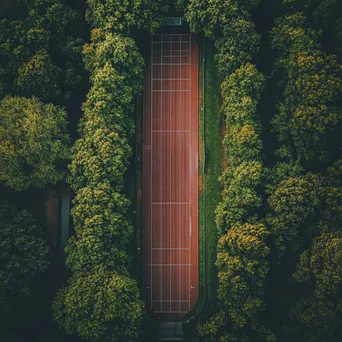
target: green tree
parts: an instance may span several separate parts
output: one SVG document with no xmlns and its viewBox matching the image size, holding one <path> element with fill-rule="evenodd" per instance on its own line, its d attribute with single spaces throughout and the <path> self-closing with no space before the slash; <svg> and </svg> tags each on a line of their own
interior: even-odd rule
<svg viewBox="0 0 342 342">
<path fill-rule="evenodd" d="M 76 235 L 70 238 L 68 246 L 66 247 L 67 257 L 66 264 L 72 270 L 73 274 L 87 274 L 99 267 L 121 273 L 129 267 L 131 259 L 126 250 L 132 233 L 133 229 L 126 217 L 126 212 L 130 202 L 121 194 L 114 191 L 110 184 L 106 183 L 100 183 L 95 187 L 86 187 L 79 190 L 73 202 L 72 216 L 74 220 Z"/>
<path fill-rule="evenodd" d="M 297 305 L 291 310 L 291 317 L 297 324 L 296 330 L 303 336 L 303 341 L 307 342 L 322 341 L 337 341 L 341 339 L 342 309 L 342 236 L 340 231 L 333 233 L 324 233 L 313 240 L 313 245 L 311 249 L 304 251 L 300 258 L 296 271 L 293 275 L 297 282 L 304 284 L 307 294 L 301 298 Z"/>
<path fill-rule="evenodd" d="M 340 159 L 335 162 L 332 166 L 328 168 L 327 173 L 326 185 L 324 201 L 324 208 L 320 223 L 320 229 L 321 233 L 332 233 L 336 232 L 341 231 L 342 223 L 342 160 Z"/>
<path fill-rule="evenodd" d="M 262 204 L 262 199 L 257 191 L 264 177 L 264 170 L 261 163 L 256 161 L 252 162 L 245 162 L 235 169 L 231 179 L 225 172 L 221 178 L 225 184 L 230 184 L 222 191 L 222 200 L 219 204 L 216 210 L 216 223 L 220 233 L 223 233 L 229 230 L 234 225 L 243 223 L 250 220 L 254 221 L 257 208 L 259 208 Z M 231 181 L 226 181 L 228 177 Z"/>
<path fill-rule="evenodd" d="M 24 210 L 19 211 L 7 202 L 0 200 L 0 305 L 1 311 L 6 312 L 17 299 L 24 298 L 30 295 L 33 281 L 37 275 L 44 272 L 48 266 L 47 257 L 48 249 L 42 234 L 41 228 L 37 226 L 31 214 Z"/>
<path fill-rule="evenodd" d="M 200 335 L 204 337 L 206 341 L 248 341 L 248 327 L 253 327 L 254 330 L 267 341 L 274 341 L 275 337 L 269 330 L 258 321 L 257 316 L 260 312 L 264 310 L 264 304 L 263 298 L 265 290 L 265 282 L 268 271 L 268 257 L 270 250 L 266 243 L 269 233 L 263 224 L 244 224 L 233 226 L 227 233 L 222 235 L 218 243 L 218 249 L 217 260 L 219 285 L 218 292 L 218 297 L 222 304 L 223 310 L 199 328 Z"/>
<path fill-rule="evenodd" d="M 70 334 L 77 334 L 86 340 L 95 341 L 108 341 L 112 342 L 131 341 L 138 341 L 143 310 L 143 303 L 139 298 L 139 293 L 137 282 L 124 275 L 118 275 L 113 272 L 109 272 L 102 269 L 99 269 L 86 276 L 71 277 L 68 287 L 61 289 L 58 293 L 54 303 L 54 318 L 65 331 Z"/>
<path fill-rule="evenodd" d="M 90 341 L 137 341 L 140 331 L 140 323 L 143 313 L 143 305 L 136 282 L 130 276 L 132 265 L 128 247 L 133 231 L 132 226 L 127 218 L 126 213 L 129 202 L 124 194 L 124 177 L 131 155 L 130 140 L 134 132 L 133 116 L 136 96 L 141 92 L 144 61 L 131 37 L 143 29 L 154 32 L 162 21 L 161 12 L 164 8 L 161 1 L 124 1 L 110 0 L 106 1 L 88 0 L 87 19 L 92 27 L 91 42 L 85 45 L 83 51 L 85 67 L 91 74 L 90 78 L 92 85 L 83 107 L 84 115 L 79 125 L 79 137 L 72 150 L 71 174 L 69 181 L 76 194 L 72 214 L 74 220 L 76 233 L 70 240 L 66 248 L 67 258 L 67 265 L 73 274 L 67 287 L 59 291 L 54 303 L 54 317 L 60 327 L 70 334 L 76 334 Z"/>
<path fill-rule="evenodd" d="M 69 158 L 69 150 L 70 140 L 67 131 L 66 113 L 62 108 L 49 104 L 43 104 L 36 98 L 29 99 L 20 97 L 5 97 L 0 104 L 0 181 L 6 185 L 18 191 L 26 189 L 31 186 L 38 187 L 42 187 L 50 183 L 55 183 L 65 177 L 66 173 L 66 164 Z"/>
<path fill-rule="evenodd" d="M 223 99 L 222 110 L 226 122 L 227 132 L 223 141 L 226 146 L 227 161 L 228 167 L 227 172 L 231 172 L 243 162 L 252 161 L 261 161 L 261 157 L 262 143 L 260 137 L 261 129 L 257 112 L 257 104 L 264 86 L 264 78 L 254 65 L 249 63 L 242 66 L 233 73 L 226 77 L 222 83 L 222 95 Z"/>
<path fill-rule="evenodd" d="M 47 51 L 41 50 L 36 53 L 28 62 L 19 66 L 17 75 L 17 79 L 15 82 L 15 86 L 21 96 L 29 96 L 33 94 L 38 97 L 43 99 L 52 98 L 51 93 L 54 96 L 59 96 L 61 92 L 60 85 L 60 81 L 62 70 L 53 63 Z"/>
<path fill-rule="evenodd" d="M 307 239 L 317 234 L 318 228 L 318 222 L 323 201 L 324 191 L 323 185 L 321 179 L 312 173 L 308 173 L 302 176 L 292 177 L 281 181 L 274 193 L 270 195 L 268 202 L 269 202 L 270 212 L 268 216 L 268 221 L 271 227 L 272 239 L 278 251 L 273 254 L 275 258 L 283 256 L 285 252 L 290 252 L 295 253 Z"/>
<path fill-rule="evenodd" d="M 134 92 L 141 90 L 142 76 L 142 72 L 144 64 L 144 60 L 138 50 L 136 44 L 133 39 L 116 33 L 109 32 L 99 29 L 93 29 L 91 35 L 91 43 L 84 46 L 83 51 L 85 66 L 91 73 L 97 72 L 101 69 L 108 63 L 112 64 L 119 75 L 130 84 Z"/>
<path fill-rule="evenodd" d="M 250 11 L 259 4 L 259 0 L 230 1 L 216 0 L 195 0 L 189 2 L 185 14 L 190 26 L 191 31 L 202 34 L 207 37 L 213 40 L 218 50 L 216 57 L 218 63 L 219 71 L 222 76 L 226 76 L 242 65 L 251 61 L 253 53 L 258 52 L 260 35 L 256 32 L 254 23 L 250 19 Z"/>
<path fill-rule="evenodd" d="M 279 152 L 280 156 L 290 155 L 294 159 L 298 158 L 304 164 L 315 164 L 329 161 L 330 156 L 329 142 L 339 135 L 342 118 L 342 111 L 340 107 L 340 97 L 342 93 L 342 66 L 336 61 L 336 56 L 327 54 L 321 51 L 318 41 L 319 35 L 309 27 L 306 19 L 302 14 L 297 13 L 279 19 L 276 26 L 272 31 L 272 45 L 279 53 L 277 64 L 281 71 L 284 82 L 284 89 L 283 93 L 285 98 L 278 106 L 279 110 L 272 123 L 281 143 L 285 145 Z"/>
<path fill-rule="evenodd" d="M 94 0 L 88 0 L 87 3 L 89 7 L 87 13 L 87 20 L 95 27 L 102 28 L 114 32 L 126 34 L 133 34 L 140 30 L 144 30 L 153 33 L 159 28 L 162 23 L 162 18 L 160 14 L 167 9 L 162 0 L 139 0 L 135 1 L 123 0 L 108 0 L 104 1 Z"/>
<path fill-rule="evenodd" d="M 251 18 L 251 11 L 258 6 L 259 0 L 230 1 L 216 0 L 194 0 L 187 2 L 185 13 L 191 31 L 213 40 L 218 51 L 216 56 L 219 72 L 223 80 L 221 85 L 223 102 L 222 111 L 225 119 L 226 133 L 224 138 L 227 166 L 221 178 L 223 185 L 222 198 L 216 210 L 216 223 L 221 237 L 218 246 L 217 263 L 219 282 L 218 296 L 220 300 L 215 314 L 204 323 L 197 327 L 200 336 L 206 341 L 247 341 L 251 334 L 255 334 L 262 338 L 271 341 L 274 337 L 260 321 L 260 313 L 263 309 L 264 279 L 268 270 L 266 258 L 268 248 L 265 243 L 268 233 L 263 225 L 259 225 L 258 210 L 262 205 L 263 200 L 260 193 L 265 173 L 262 163 L 262 142 L 260 138 L 261 128 L 257 111 L 257 106 L 264 84 L 264 77 L 251 62 L 254 53 L 258 51 L 260 37 Z M 253 251 L 247 241 L 261 241 L 265 248 L 258 257 L 261 261 L 248 254 Z M 253 266 L 258 267 L 258 271 L 253 270 Z"/>
<path fill-rule="evenodd" d="M 256 112 L 257 103 L 263 88 L 264 79 L 261 73 L 256 69 L 254 65 L 248 63 L 242 66 L 233 73 L 226 77 L 222 84 L 222 90 L 223 100 L 222 111 L 225 117 L 227 132 L 223 142 L 226 146 L 227 167 L 221 178 L 224 188 L 222 195 L 222 200 L 219 204 L 216 211 L 216 223 L 221 233 L 226 231 L 236 224 L 242 224 L 253 218 L 256 213 L 256 209 L 260 207 L 262 203 L 262 199 L 258 193 L 258 190 L 265 174 L 261 161 L 261 155 L 262 143 L 259 136 L 260 132 L 260 126 Z"/>
<path fill-rule="evenodd" d="M 81 56 L 84 31 L 84 23 L 79 12 L 57 0 L 33 0 L 28 2 L 21 2 L 14 14 L 6 18 L 0 20 L 0 71 L 0 78 L 5 86 L 5 92 L 25 96 L 37 96 L 45 102 L 50 102 L 66 104 L 76 100 L 74 96 L 82 85 L 81 81 L 85 79 Z"/>
<path fill-rule="evenodd" d="M 218 244 L 217 265 L 219 270 L 218 274 L 219 284 L 218 296 L 228 311 L 227 311 L 234 324 L 238 327 L 244 327 L 247 323 L 248 317 L 253 317 L 253 314 L 261 310 L 263 306 L 262 295 L 264 291 L 263 280 L 266 276 L 268 269 L 268 263 L 266 258 L 270 251 L 265 242 L 269 234 L 264 225 L 260 224 L 256 225 L 244 224 L 244 225 L 232 227 L 228 232 L 221 237 Z"/>
</svg>

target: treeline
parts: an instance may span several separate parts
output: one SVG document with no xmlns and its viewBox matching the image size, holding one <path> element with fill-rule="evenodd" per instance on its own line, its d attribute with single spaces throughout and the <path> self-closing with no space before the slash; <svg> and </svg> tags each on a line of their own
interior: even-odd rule
<svg viewBox="0 0 342 342">
<path fill-rule="evenodd" d="M 81 57 L 85 26 L 81 11 L 57 0 L 41 1 L 32 0 L 27 2 L 18 2 L 14 9 L 10 7 L 0 15 L 0 242 L 0 316 L 7 318 L 21 305 L 32 292 L 36 278 L 47 270 L 50 258 L 42 229 L 32 214 L 22 208 L 28 204 L 24 199 L 26 194 L 35 188 L 44 188 L 63 180 L 67 173 L 67 165 L 70 160 L 70 150 L 71 140 L 68 128 L 68 120 L 73 120 L 75 110 L 80 104 L 79 99 L 87 82 Z M 41 198 L 34 197 L 34 201 L 41 203 Z M 6 332 L 2 332 L 5 339 Z"/>
<path fill-rule="evenodd" d="M 218 271 L 218 303 L 213 303 L 215 314 L 204 314 L 198 327 L 199 339 L 206 341 L 289 341 L 339 341 L 342 335 L 340 327 L 342 318 L 341 305 L 342 280 L 341 255 L 341 127 L 341 74 L 339 42 L 341 38 L 340 22 L 342 17 L 341 6 L 337 1 L 279 1 L 281 9 L 270 35 L 269 46 L 276 55 L 271 74 L 265 78 L 277 81 L 279 97 L 272 121 L 272 132 L 265 132 L 261 126 L 258 103 L 268 83 L 252 62 L 258 54 L 260 37 L 251 18 L 260 4 L 256 1 L 193 1 L 182 2 L 191 31 L 214 41 L 217 49 L 216 59 L 222 81 L 222 111 L 226 127 L 223 143 L 227 167 L 221 178 L 223 189 L 221 201 L 216 211 L 216 222 L 219 235 L 216 264 Z M 278 146 L 270 160 L 265 160 L 263 138 L 273 134 L 277 137 Z M 264 168 L 265 162 L 272 167 Z"/>
<path fill-rule="evenodd" d="M 279 85 L 280 95 L 276 113 L 272 121 L 273 129 L 279 140 L 279 147 L 276 153 L 278 161 L 270 172 L 270 178 L 267 189 L 269 209 L 266 217 L 271 232 L 272 268 L 274 275 L 281 270 L 288 277 L 282 286 L 294 295 L 288 302 L 273 290 L 270 299 L 279 302 L 288 314 L 284 321 L 280 322 L 287 338 L 300 341 L 339 341 L 342 337 L 341 325 L 342 321 L 341 299 L 342 291 L 342 270 L 340 261 L 342 254 L 341 226 L 342 182 L 341 173 L 342 157 L 341 153 L 342 113 L 341 105 L 342 85 L 342 70 L 338 60 L 338 55 L 323 50 L 329 50 L 325 37 L 327 30 L 332 31 L 330 20 L 338 15 L 342 18 L 341 8 L 337 2 L 324 2 L 310 1 L 305 4 L 300 1 L 284 2 L 284 15 L 277 19 L 271 34 L 270 44 L 277 54 L 274 66 L 274 76 L 280 80 Z M 334 40 L 340 39 L 340 33 L 335 31 Z M 338 53 L 338 48 L 331 51 Z"/>
<path fill-rule="evenodd" d="M 70 334 L 76 334 L 90 341 L 133 341 L 138 340 L 144 308 L 137 282 L 132 275 L 132 255 L 128 247 L 132 237 L 133 228 L 126 215 L 129 202 L 124 192 L 124 175 L 127 169 L 132 151 L 129 142 L 134 132 L 134 114 L 136 96 L 141 92 L 144 62 L 132 37 L 140 30 L 154 31 L 161 23 L 162 1 L 132 2 L 89 0 L 86 16 L 92 28 L 91 42 L 83 47 L 83 52 L 85 65 L 91 76 L 91 87 L 83 107 L 84 115 L 79 124 L 79 137 L 72 149 L 70 184 L 75 193 L 72 212 L 75 228 L 75 235 L 70 238 L 66 251 L 67 255 L 66 263 L 72 274 L 67 286 L 58 292 L 54 305 L 54 316 L 61 328 Z"/>
<path fill-rule="evenodd" d="M 269 233 L 264 221 L 260 219 L 259 210 L 263 204 L 262 187 L 266 174 L 262 159 L 262 142 L 260 138 L 261 127 L 257 111 L 257 106 L 264 84 L 264 77 L 252 62 L 253 55 L 258 51 L 260 38 L 251 19 L 250 11 L 258 5 L 259 1 L 190 1 L 185 11 L 191 30 L 213 40 L 217 49 L 216 59 L 221 77 L 222 105 L 222 114 L 225 118 L 226 132 L 223 141 L 227 166 L 222 175 L 221 180 L 223 186 L 222 199 L 216 211 L 216 220 L 219 236 L 216 265 L 218 269 L 218 298 L 220 303 L 217 308 L 217 313 L 206 322 L 198 326 L 199 336 L 206 341 L 246 341 L 252 330 L 267 340 L 272 340 L 273 336 L 258 318 L 264 309 L 265 281 L 269 266 L 267 257 L 271 251 L 266 243 Z"/>
<path fill-rule="evenodd" d="M 161 1 L 88 1 L 86 13 L 84 6 L 71 1 L 45 0 L 33 0 L 9 9 L 1 15 L 0 32 L 0 177 L 2 189 L 20 191 L 53 185 L 67 178 L 75 195 L 72 212 L 75 232 L 66 249 L 66 264 L 72 274 L 66 287 L 59 291 L 53 305 L 54 318 L 65 332 L 90 340 L 133 341 L 139 338 L 141 320 L 144 310 L 137 283 L 132 274 L 132 254 L 129 250 L 133 228 L 127 216 L 127 210 L 130 204 L 124 192 L 124 178 L 132 153 L 129 143 L 135 131 L 134 113 L 136 96 L 141 92 L 144 61 L 133 39 L 143 32 L 152 33 L 161 25 L 163 12 L 166 8 Z M 29 294 L 33 278 L 47 269 L 47 249 L 39 227 L 35 227 L 30 214 L 15 209 L 5 200 L 0 205 L 0 219 L 1 235 L 0 304 L 7 312 L 11 303 Z M 73 125 L 79 121 L 78 138 L 71 149 L 71 140 L 76 139 Z M 89 74 L 91 87 L 82 106 L 85 93 L 89 88 Z M 81 107 L 84 115 L 79 122 Z"/>
</svg>

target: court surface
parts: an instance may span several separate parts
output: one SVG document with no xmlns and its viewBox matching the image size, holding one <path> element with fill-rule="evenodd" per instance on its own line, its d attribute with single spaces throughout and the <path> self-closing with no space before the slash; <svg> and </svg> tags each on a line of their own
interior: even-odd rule
<svg viewBox="0 0 342 342">
<path fill-rule="evenodd" d="M 198 46 L 190 34 L 159 34 L 151 37 L 151 58 L 146 70 L 144 84 L 143 145 L 143 190 L 142 194 L 143 212 L 143 294 L 148 309 L 161 316 L 183 316 L 191 310 L 196 303 L 198 295 Z"/>
</svg>

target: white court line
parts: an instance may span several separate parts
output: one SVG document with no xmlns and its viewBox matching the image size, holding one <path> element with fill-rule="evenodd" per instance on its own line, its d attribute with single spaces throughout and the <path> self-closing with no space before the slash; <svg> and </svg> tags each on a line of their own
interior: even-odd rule
<svg viewBox="0 0 342 342">
<path fill-rule="evenodd" d="M 171 50 L 174 52 L 179 53 L 186 52 L 190 52 L 190 50 L 185 50 L 179 49 L 181 50 Z M 157 48 L 159 49 L 153 49 L 154 52 L 160 52 L 160 47 Z M 165 49 L 162 51 L 167 52 L 172 51 L 168 49 Z M 160 44 L 158 41 L 157 43 L 153 43 L 156 44 Z M 173 57 L 179 57 L 181 56 L 176 56 L 176 55 Z M 186 56 L 188 55 L 183 55 Z"/>
<path fill-rule="evenodd" d="M 191 264 L 149 264 L 149 267 L 171 267 L 175 266 L 179 267 L 177 266 L 186 267 L 190 267 L 193 265 Z"/>
<path fill-rule="evenodd" d="M 177 56 L 179 55 L 174 56 L 168 55 L 163 55 L 162 58 L 179 58 L 179 59 L 183 57 L 190 57 L 188 56 L 184 56 L 186 55 L 180 56 L 182 55 Z M 173 65 L 175 64 L 173 63 L 172 63 Z"/>
<path fill-rule="evenodd" d="M 169 34 L 157 34 L 154 36 L 163 36 L 161 35 L 166 36 L 190 36 L 190 34 L 182 34 L 176 33 L 178 34 L 167 33 Z"/>
<path fill-rule="evenodd" d="M 190 78 L 170 78 L 168 79 L 156 78 L 151 79 L 154 81 L 174 81 L 176 80 L 180 81 L 185 80 L 190 80 Z"/>
<path fill-rule="evenodd" d="M 189 202 L 152 202 L 152 205 L 188 205 L 191 203 Z"/>
<path fill-rule="evenodd" d="M 156 133 L 187 133 L 191 131 L 189 130 L 154 130 L 151 132 Z"/>
<path fill-rule="evenodd" d="M 152 140 L 152 127 L 153 129 L 152 122 L 152 102 L 153 98 L 152 91 L 153 66 L 152 68 L 153 60 L 153 35 L 151 38 L 152 45 L 151 43 L 151 77 L 150 84 L 151 88 L 150 101 L 150 126 L 151 134 L 150 138 L 151 146 L 151 168 L 150 172 L 151 172 L 150 176 L 151 176 L 150 180 L 151 182 L 150 188 L 151 192 L 151 201 L 152 203 L 153 190 L 152 183 L 152 169 L 153 171 L 152 162 L 153 155 Z M 150 286 L 151 290 L 150 294 L 151 302 L 151 309 L 152 311 L 152 306 L 153 294 L 152 290 L 153 284 L 153 280 L 152 282 L 153 277 L 152 272 L 153 274 L 153 268 L 151 268 L 150 271 L 151 278 L 150 279 Z M 153 232 L 153 207 L 151 204 L 151 228 L 150 226 L 151 234 L 151 238 L 150 236 L 151 244 L 151 248 L 153 245 L 153 238 L 152 240 Z M 153 262 L 152 255 L 152 249 L 151 252 L 151 263 Z"/>
<path fill-rule="evenodd" d="M 167 302 L 178 302 L 178 300 L 165 300 L 165 299 L 162 301 Z M 189 300 L 179 300 L 182 302 L 189 302 Z M 153 302 L 158 302 L 161 300 L 153 300 Z"/>
<path fill-rule="evenodd" d="M 151 202 L 151 264 L 148 266 L 151 267 L 151 309 L 152 307 L 152 302 L 160 302 L 160 311 L 153 311 L 157 313 L 168 313 L 172 312 L 187 313 L 188 311 L 181 311 L 181 302 L 189 303 L 189 311 L 191 305 L 190 286 L 189 287 L 189 296 L 188 300 L 181 300 L 181 273 L 179 277 L 179 298 L 176 300 L 171 298 L 172 294 L 172 276 L 171 267 L 189 267 L 189 285 L 191 284 L 190 272 L 191 262 L 191 248 L 152 248 L 152 221 L 153 205 L 169 205 L 171 210 L 171 205 L 190 205 L 190 202 L 172 202 L 172 180 L 170 177 L 170 202 Z M 161 298 L 161 300 L 152 299 L 152 271 L 153 267 L 170 267 L 170 300 L 168 300 Z M 171 264 L 163 264 L 162 255 L 161 257 L 160 264 L 153 264 L 152 259 L 152 251 L 156 250 L 169 251 L 176 250 L 185 250 L 189 251 L 189 264 Z M 187 130 L 152 130 L 152 97 L 154 92 L 161 92 L 161 105 L 163 102 L 162 92 L 166 92 L 170 93 L 175 92 L 191 92 L 191 83 L 189 86 L 190 89 L 184 89 L 176 90 L 172 89 L 168 90 L 164 89 L 153 89 L 153 80 L 164 81 L 181 80 L 191 81 L 191 78 L 171 78 L 167 79 L 159 78 L 154 79 L 151 71 L 151 140 L 152 138 L 152 133 L 173 133 L 182 132 L 186 133 L 191 132 L 191 129 Z M 172 76 L 172 67 L 179 65 L 190 65 L 190 77 L 191 75 L 191 54 L 190 57 L 190 63 L 153 63 L 153 57 L 151 60 L 152 70 L 154 65 L 161 65 L 161 76 L 163 76 L 163 66 L 170 66 Z M 170 170 L 172 173 L 172 137 L 170 134 Z M 163 311 L 163 301 L 170 304 L 169 311 Z M 188 114 L 191 128 L 191 94 L 189 97 L 190 107 L 189 105 L 190 111 Z M 170 98 L 170 124 L 172 124 L 172 106 L 171 95 Z M 172 215 L 170 215 L 170 242 L 171 244 L 172 232 Z M 161 51 L 161 55 L 163 55 L 163 39 L 165 39 L 164 35 L 160 35 L 161 39 Z M 178 302 L 178 310 L 173 310 L 171 303 Z M 152 195 L 152 152 L 151 150 L 151 197 Z M 190 211 L 189 236 L 191 238 L 191 213 Z M 182 52 L 179 56 L 169 56 L 172 57 L 188 58 L 190 56 L 183 56 Z M 180 114 L 182 114 L 182 96 L 180 99 Z M 163 230 L 160 226 L 161 240 L 163 242 Z M 162 271 L 160 271 L 161 275 L 161 291 L 163 282 Z M 182 50 L 182 37 L 180 40 L 180 53 Z M 189 201 L 190 199 L 190 178 L 189 180 L 188 188 L 189 190 Z M 174 36 L 191 36 L 187 34 L 182 35 L 178 34 L 174 34 Z M 189 151 L 190 164 L 191 162 L 191 148 Z M 163 114 L 161 111 L 161 124 L 163 121 Z M 191 137 L 189 133 L 189 146 L 190 148 Z M 152 39 L 152 48 L 156 42 Z M 162 167 L 161 170 L 161 185 L 162 183 Z M 191 241 L 189 237 L 189 246 L 191 247 Z M 182 188 L 181 183 L 179 183 L 180 189 Z M 188 43 L 191 44 L 191 37 Z M 178 217 L 181 223 L 181 216 Z M 191 173 L 191 163 L 190 165 L 190 175 Z M 172 53 L 177 50 L 171 50 Z M 162 148 L 160 153 L 163 154 Z M 160 191 L 162 191 L 162 187 L 160 187 Z M 152 139 L 151 141 L 151 148 L 152 146 Z M 162 221 L 162 216 L 160 218 Z"/>
<path fill-rule="evenodd" d="M 169 206 L 170 214 L 170 245 L 171 247 L 172 235 L 172 216 L 171 212 L 172 192 L 172 135 L 170 135 L 170 183 L 170 208 Z M 170 114 L 169 112 L 170 121 L 169 119 L 170 125 L 170 130 L 172 126 L 171 116 L 172 118 L 172 100 L 171 102 L 172 96 L 168 96 L 170 97 Z M 171 300 L 172 279 L 171 266 L 170 269 L 170 298 Z M 172 35 L 171 37 L 171 56 L 172 54 Z M 172 78 L 172 64 L 170 67 L 170 72 Z M 171 310 L 171 301 L 170 303 L 170 312 Z M 171 254 L 170 257 L 170 262 L 172 262 L 171 258 Z"/>
<path fill-rule="evenodd" d="M 179 90 L 173 89 L 169 90 L 165 89 L 164 90 L 160 89 L 153 89 L 152 92 L 163 92 L 161 93 L 166 92 L 190 92 L 190 90 Z"/>
<path fill-rule="evenodd" d="M 170 313 L 170 311 L 154 311 L 156 313 Z M 187 313 L 190 311 L 171 311 L 172 312 L 183 313 Z"/>
<path fill-rule="evenodd" d="M 188 309 L 190 312 L 191 301 L 190 303 L 191 297 L 191 277 L 190 266 L 189 269 L 189 305 Z M 190 129 L 192 129 L 191 122 L 191 94 L 190 92 L 189 101 L 189 125 Z M 189 155 L 190 165 L 189 163 L 190 171 L 191 175 L 191 134 L 189 134 Z M 191 64 L 192 60 L 191 53 L 191 38 L 189 35 L 190 43 L 190 71 L 189 69 L 190 79 L 192 76 L 192 71 Z M 190 229 L 189 228 L 189 244 L 191 250 L 191 233 Z M 188 181 L 189 187 L 189 200 L 190 202 L 190 174 L 189 176 L 189 183 Z M 191 263 L 191 251 L 190 249 L 189 252 L 189 263 Z M 191 219 L 191 206 L 189 211 L 190 221 Z M 191 79 L 190 81 L 190 86 L 191 84 Z"/>
<path fill-rule="evenodd" d="M 189 248 L 178 248 L 174 247 L 172 248 L 168 248 L 164 247 L 163 249 L 163 247 L 157 248 L 159 247 L 155 247 L 151 249 L 154 250 L 160 250 L 164 251 L 173 250 L 189 250 Z"/>
<path fill-rule="evenodd" d="M 161 82 L 161 125 L 163 121 L 163 110 L 162 112 L 163 104 L 163 93 L 162 95 L 163 82 Z M 163 245 L 163 239 L 162 241 L 163 233 L 163 228 L 162 230 L 163 224 L 163 217 L 161 214 L 160 218 L 161 224 L 160 223 L 161 241 L 161 245 Z M 161 178 L 160 185 L 160 195 L 162 198 L 162 185 L 163 171 L 161 166 L 160 169 L 160 176 L 161 174 L 160 180 Z M 161 282 L 160 289 L 160 293 L 162 297 L 162 295 L 163 273 L 161 269 L 160 276 L 160 280 L 161 278 L 160 284 Z M 161 43 L 162 41 L 161 48 L 161 57 L 163 54 L 163 36 L 161 36 Z M 162 160 L 163 154 L 162 147 L 160 150 L 161 161 Z M 161 77 L 163 80 L 163 67 L 161 67 Z M 163 255 L 161 255 L 161 264 L 163 261 Z M 162 301 L 161 299 L 160 309 L 162 310 Z"/>
<path fill-rule="evenodd" d="M 185 65 L 183 66 L 188 65 L 192 64 L 190 63 L 152 63 L 153 66 L 166 66 L 175 65 L 173 66 L 178 65 L 182 66 Z"/>
<path fill-rule="evenodd" d="M 181 309 L 181 299 L 180 301 L 181 295 L 181 274 L 180 272 L 179 281 L 179 292 L 178 301 L 179 299 L 178 308 L 179 313 Z M 182 96 L 180 96 L 180 117 L 182 117 Z M 180 55 L 182 55 L 182 47 L 181 36 L 179 40 L 180 42 Z M 182 68 L 180 68 L 180 78 L 182 78 Z M 180 81 L 180 88 L 182 91 L 182 84 Z M 181 218 L 179 214 L 179 220 L 181 226 Z M 181 183 L 180 185 L 180 194 L 181 192 Z"/>
</svg>

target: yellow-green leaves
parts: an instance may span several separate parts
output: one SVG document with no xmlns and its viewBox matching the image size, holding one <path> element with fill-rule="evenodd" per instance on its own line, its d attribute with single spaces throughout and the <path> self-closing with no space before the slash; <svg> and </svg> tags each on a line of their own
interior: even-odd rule
<svg viewBox="0 0 342 342">
<path fill-rule="evenodd" d="M 58 293 L 53 306 L 54 318 L 65 331 L 70 334 L 76 334 L 85 339 L 91 341 L 102 341 L 106 340 L 111 342 L 136 341 L 138 340 L 140 322 L 142 318 L 143 308 L 143 303 L 139 297 L 139 293 L 137 282 L 126 276 L 119 275 L 115 272 L 105 270 L 101 268 L 88 275 L 73 277 L 68 287 L 61 289 Z"/>
<path fill-rule="evenodd" d="M 137 0 L 133 1 L 129 0 L 108 0 L 104 1 L 94 0 L 88 0 L 87 18 L 93 27 L 101 28 L 107 31 L 121 33 L 127 35 L 136 33 L 139 30 L 143 29 L 153 33 L 159 28 L 162 22 L 162 14 L 166 9 L 166 8 L 162 0 Z"/>
<path fill-rule="evenodd" d="M 266 240 L 269 234 L 263 224 L 245 224 L 234 226 L 225 234 L 219 238 L 217 259 L 219 286 L 218 293 L 219 299 L 223 301 L 224 307 L 233 324 L 237 329 L 245 327 L 249 322 L 249 320 L 254 320 L 257 313 L 263 310 L 264 305 L 262 297 L 265 290 L 264 283 L 266 275 L 268 271 L 268 262 L 267 257 L 270 251 L 266 244 Z"/>
<path fill-rule="evenodd" d="M 279 110 L 273 121 L 274 130 L 278 135 L 280 141 L 288 146 L 287 150 L 291 152 L 292 159 L 298 157 L 302 163 L 311 165 L 328 161 L 330 157 L 328 144 L 331 136 L 339 136 L 339 126 L 342 121 L 342 112 L 339 106 L 339 99 L 342 93 L 342 67 L 337 61 L 336 56 L 327 54 L 321 51 L 318 41 L 318 34 L 313 30 L 309 28 L 305 17 L 300 12 L 277 20 L 277 26 L 272 30 L 271 39 L 272 44 L 279 54 L 277 65 L 284 74 L 284 101 L 278 105 Z M 284 148 L 278 155 L 284 156 Z"/>
<path fill-rule="evenodd" d="M 19 191 L 24 190 L 31 186 L 36 187 L 42 187 L 47 184 L 54 183 L 64 178 L 66 174 L 65 168 L 70 156 L 69 150 L 70 140 L 67 130 L 66 113 L 62 108 L 50 104 L 44 105 L 37 98 L 30 99 L 19 97 L 5 97 L 0 104 L 0 180 L 7 186 Z"/>
</svg>

